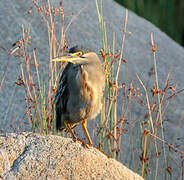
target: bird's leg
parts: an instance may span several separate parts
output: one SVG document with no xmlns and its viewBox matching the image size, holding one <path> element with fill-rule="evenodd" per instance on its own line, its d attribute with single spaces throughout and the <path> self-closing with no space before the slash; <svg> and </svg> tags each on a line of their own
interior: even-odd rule
<svg viewBox="0 0 184 180">
<path fill-rule="evenodd" d="M 64 123 L 66 127 L 71 134 L 74 141 L 78 140 L 77 139 L 77 138 L 72 129 L 69 123 L 65 120 L 64 119 Z"/>
<path fill-rule="evenodd" d="M 84 146 L 88 148 L 87 144 L 82 140 L 78 138 L 77 138 L 72 129 L 70 125 L 67 121 L 64 121 L 64 123 L 67 129 L 71 134 L 74 141 L 80 141 Z"/>
<path fill-rule="evenodd" d="M 83 120 L 82 122 L 82 126 L 85 134 L 88 140 L 89 145 L 92 145 L 93 144 L 87 129 L 87 120 Z"/>
</svg>

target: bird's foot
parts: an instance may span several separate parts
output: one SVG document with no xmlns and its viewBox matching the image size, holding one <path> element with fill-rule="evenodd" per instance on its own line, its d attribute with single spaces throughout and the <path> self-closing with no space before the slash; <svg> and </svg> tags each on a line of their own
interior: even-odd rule
<svg viewBox="0 0 184 180">
<path fill-rule="evenodd" d="M 82 143 L 82 144 L 85 148 L 89 148 L 90 146 L 94 146 L 92 144 L 88 143 L 87 143 L 81 139 L 79 138 L 74 138 L 74 140 L 73 138 L 74 142 L 78 141 Z"/>
</svg>

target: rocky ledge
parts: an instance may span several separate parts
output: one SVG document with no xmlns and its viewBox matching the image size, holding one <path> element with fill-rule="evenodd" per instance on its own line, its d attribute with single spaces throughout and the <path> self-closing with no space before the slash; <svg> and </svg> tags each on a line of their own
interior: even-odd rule
<svg viewBox="0 0 184 180">
<path fill-rule="evenodd" d="M 119 162 L 111 158 L 109 158 L 95 148 L 92 147 L 88 148 L 82 146 L 80 142 L 73 142 L 71 139 L 53 135 L 42 136 L 42 135 L 24 132 L 20 134 L 10 133 L 4 134 L 0 134 L 0 178 L 5 179 L 60 179 L 64 180 L 67 179 L 71 180 L 76 179 L 76 180 L 81 179 L 101 179 L 108 180 L 106 179 L 137 180 L 143 180 L 143 178 L 126 167 Z"/>
</svg>

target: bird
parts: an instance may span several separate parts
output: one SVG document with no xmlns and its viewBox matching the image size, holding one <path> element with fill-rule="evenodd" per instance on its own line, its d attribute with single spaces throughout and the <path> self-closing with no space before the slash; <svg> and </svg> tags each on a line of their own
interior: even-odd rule
<svg viewBox="0 0 184 180">
<path fill-rule="evenodd" d="M 55 96 L 56 123 L 56 129 L 58 133 L 64 129 L 71 133 L 73 139 L 76 140 L 78 139 L 73 130 L 73 128 L 80 123 L 82 123 L 82 127 L 86 137 L 89 145 L 93 144 L 88 131 L 87 126 L 87 121 L 95 118 L 100 113 L 102 105 L 102 99 L 104 94 L 105 84 L 105 74 L 103 69 L 102 64 L 97 54 L 89 49 L 85 47 L 77 45 L 69 49 L 69 53 L 67 56 L 63 56 L 53 59 L 53 61 L 64 61 L 68 62 L 63 71 L 59 79 L 58 86 Z"/>
</svg>

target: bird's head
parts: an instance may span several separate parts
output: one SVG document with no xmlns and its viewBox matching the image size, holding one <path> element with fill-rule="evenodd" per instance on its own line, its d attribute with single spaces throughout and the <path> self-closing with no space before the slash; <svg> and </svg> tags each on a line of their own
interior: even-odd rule
<svg viewBox="0 0 184 180">
<path fill-rule="evenodd" d="M 85 64 L 91 62 L 93 59 L 93 61 L 97 59 L 98 61 L 99 59 L 96 53 L 91 51 L 91 50 L 82 46 L 75 46 L 69 49 L 69 53 L 65 56 L 58 57 L 53 59 L 53 61 L 61 61 L 59 62 L 63 61 L 70 62 L 74 64 Z"/>
</svg>

